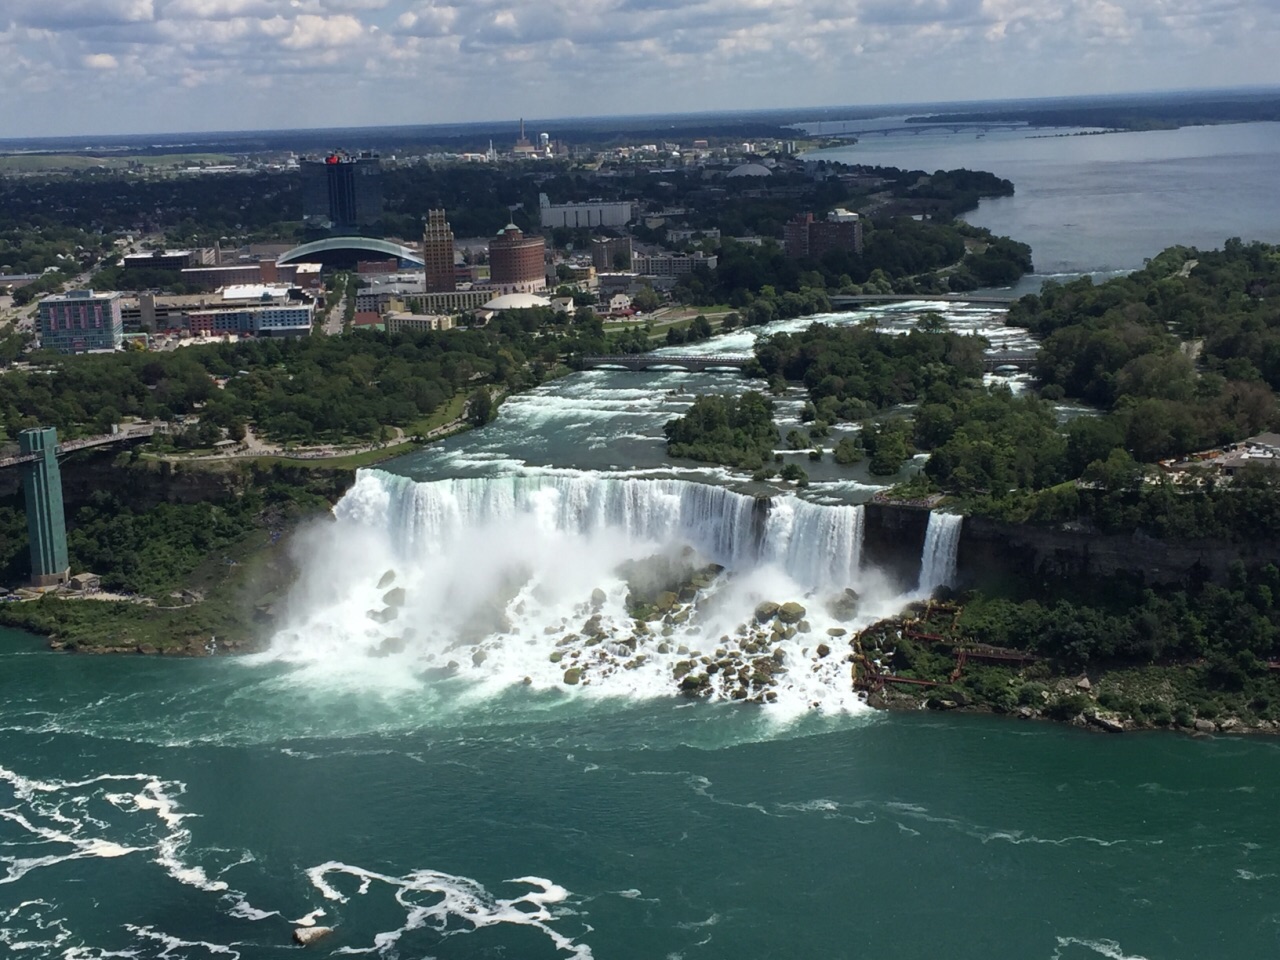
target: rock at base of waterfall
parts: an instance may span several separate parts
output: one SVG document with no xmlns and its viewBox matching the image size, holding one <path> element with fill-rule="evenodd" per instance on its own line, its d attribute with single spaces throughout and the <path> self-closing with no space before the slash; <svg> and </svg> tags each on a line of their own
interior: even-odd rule
<svg viewBox="0 0 1280 960">
<path fill-rule="evenodd" d="M 779 604 L 771 601 L 764 601 L 757 606 L 754 613 L 757 623 L 766 623 L 774 618 L 778 613 L 781 608 Z"/>
<path fill-rule="evenodd" d="M 304 947 L 309 946 L 332 935 L 334 929 L 330 927 L 317 926 L 295 928 L 292 935 L 294 942 Z"/>
<path fill-rule="evenodd" d="M 805 607 L 798 603 L 794 602 L 786 602 L 781 605 L 777 612 L 778 617 L 784 624 L 797 624 L 803 619 L 806 613 Z"/>
</svg>

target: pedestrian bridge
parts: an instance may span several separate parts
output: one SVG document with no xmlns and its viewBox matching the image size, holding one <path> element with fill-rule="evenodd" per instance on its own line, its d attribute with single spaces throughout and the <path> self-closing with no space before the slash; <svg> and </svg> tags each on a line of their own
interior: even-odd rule
<svg viewBox="0 0 1280 960">
<path fill-rule="evenodd" d="M 58 456 L 83 449 L 153 436 L 157 432 L 168 433 L 167 426 L 146 425 L 126 427 L 114 433 L 87 437 L 60 443 L 57 448 Z M 42 457 L 42 453 L 30 453 L 0 458 L 0 469 L 16 466 L 24 463 L 33 462 Z"/>
<path fill-rule="evenodd" d="M 1007 371 L 1030 372 L 1034 369 L 1036 362 L 1036 353 L 1023 352 L 1025 353 L 990 354 L 983 357 L 983 367 L 985 372 L 1003 372 Z"/>
<path fill-rule="evenodd" d="M 616 368 L 631 371 L 644 371 L 657 368 L 678 368 L 691 372 L 725 369 L 742 369 L 754 360 L 750 357 L 715 355 L 667 355 L 640 354 L 636 355 L 589 355 L 581 358 L 582 369 Z"/>
</svg>

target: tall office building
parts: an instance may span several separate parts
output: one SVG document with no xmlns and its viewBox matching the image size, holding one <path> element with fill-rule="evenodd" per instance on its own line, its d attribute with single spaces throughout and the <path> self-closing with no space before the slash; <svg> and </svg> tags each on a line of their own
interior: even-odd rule
<svg viewBox="0 0 1280 960">
<path fill-rule="evenodd" d="M 41 344 L 44 348 L 71 354 L 91 351 L 119 349 L 123 343 L 122 296 L 117 292 L 99 294 L 91 290 L 72 290 L 65 294 L 49 296 L 41 300 L 39 306 L 39 320 Z"/>
<path fill-rule="evenodd" d="M 526 236 L 515 224 L 509 224 L 490 243 L 489 250 L 491 286 L 501 288 L 504 293 L 529 293 L 546 288 L 545 241 L 541 236 Z"/>
<path fill-rule="evenodd" d="M 829 212 L 825 221 L 816 220 L 811 213 L 798 214 L 784 226 L 784 248 L 787 256 L 794 259 L 805 258 L 819 259 L 826 253 L 833 250 L 844 250 L 861 255 L 863 247 L 863 234 L 862 225 L 858 215 L 842 208 Z"/>
<path fill-rule="evenodd" d="M 632 241 L 630 237 L 620 237 L 618 238 L 593 238 L 591 242 L 592 264 L 598 273 L 606 273 L 631 270 L 632 266 L 633 254 Z"/>
<path fill-rule="evenodd" d="M 424 292 L 450 292 L 456 289 L 454 237 L 444 209 L 429 210 L 423 238 L 423 257 L 425 268 L 425 281 Z"/>
<path fill-rule="evenodd" d="M 334 153 L 320 160 L 305 159 L 298 162 L 303 179 L 303 219 L 311 225 L 328 225 L 337 230 L 345 230 L 372 224 L 381 219 L 383 206 L 380 159 L 377 154 L 363 152 L 356 156 Z"/>
</svg>

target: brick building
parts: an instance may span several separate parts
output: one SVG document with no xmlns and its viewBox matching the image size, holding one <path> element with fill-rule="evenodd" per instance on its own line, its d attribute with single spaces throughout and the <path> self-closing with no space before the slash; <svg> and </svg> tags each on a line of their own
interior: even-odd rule
<svg viewBox="0 0 1280 960">
<path fill-rule="evenodd" d="M 541 236 L 526 236 L 515 224 L 509 224 L 489 243 L 490 287 L 506 293 L 527 293 L 546 288 L 545 241 Z"/>
</svg>

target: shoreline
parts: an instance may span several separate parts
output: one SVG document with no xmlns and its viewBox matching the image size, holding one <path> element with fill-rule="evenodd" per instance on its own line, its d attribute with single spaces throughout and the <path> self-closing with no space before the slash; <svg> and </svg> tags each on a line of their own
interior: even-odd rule
<svg viewBox="0 0 1280 960">
<path fill-rule="evenodd" d="M 1127 733 L 1171 733 L 1197 737 L 1209 737 L 1217 735 L 1243 735 L 1280 736 L 1280 722 L 1268 720 L 1245 721 L 1233 717 L 1220 722 L 1197 718 L 1189 727 L 1174 723 L 1159 725 L 1135 722 L 1131 717 L 1117 717 L 1104 710 L 1088 710 L 1068 719 L 1056 719 L 1034 710 L 1028 713 L 1003 711 L 988 704 L 958 704 L 947 707 L 930 705 L 929 699 L 896 693 L 888 698 L 875 693 L 867 698 L 867 705 L 878 711 L 888 713 L 914 713 L 925 712 L 997 717 L 1005 720 L 1032 722 L 1074 727 L 1093 734 L 1104 735 Z"/>
<path fill-rule="evenodd" d="M 864 702 L 875 711 L 887 713 L 922 713 L 926 712 L 998 717 L 1005 720 L 1033 722 L 1072 727 L 1098 735 L 1129 733 L 1172 733 L 1195 737 L 1225 735 L 1280 736 L 1280 722 L 1263 719 L 1244 720 L 1234 717 L 1218 720 L 1198 718 L 1190 725 L 1141 723 L 1128 716 L 1094 706 L 1066 719 L 1050 717 L 1042 710 L 1026 707 L 1010 712 L 985 703 L 942 701 L 935 697 L 914 695 L 898 690 L 870 692 Z M 109 646 L 82 646 L 60 640 L 55 636 L 41 636 L 49 651 L 73 655 L 96 656 L 154 656 L 189 659 L 241 656 L 263 652 L 269 647 L 269 641 L 217 642 L 215 646 L 193 640 L 181 646 L 158 648 L 149 644 Z M 690 691 L 682 690 L 675 679 L 671 693 L 672 697 L 690 697 Z M 1069 677 L 1063 677 L 1061 683 L 1075 683 Z"/>
<path fill-rule="evenodd" d="M 1170 718 L 1165 723 L 1135 717 L 1131 711 L 1106 707 L 1103 701 L 1136 684 L 1159 685 L 1169 671 L 1184 674 L 1197 664 L 1132 665 L 1093 669 L 1087 673 L 1056 670 L 1040 659 L 1032 669 L 994 668 L 999 682 L 993 689 L 1035 686 L 1038 702 L 1012 704 L 973 694 L 973 688 L 956 682 L 930 681 L 890 674 L 868 674 L 869 656 L 862 647 L 864 636 L 881 634 L 889 624 L 900 626 L 912 622 L 905 616 L 875 623 L 848 639 L 849 653 L 842 658 L 851 665 L 852 689 L 863 690 L 866 706 L 888 713 L 934 712 L 989 716 L 1070 726 L 1096 734 L 1161 732 L 1200 736 L 1231 735 L 1280 736 L 1280 721 L 1258 716 L 1220 715 L 1209 717 L 1188 714 L 1176 695 L 1169 692 L 1161 701 Z M 91 656 L 158 656 L 185 659 L 235 656 L 258 653 L 269 648 L 271 639 L 261 633 L 242 637 L 190 636 L 167 647 L 145 642 L 96 644 L 64 640 L 59 635 L 23 625 L 10 628 L 41 639 L 50 652 Z M 670 696 L 704 700 L 710 692 L 704 678 L 677 669 L 671 680 Z M 771 702 L 769 689 L 776 679 L 766 671 L 766 679 L 724 701 L 763 704 Z M 992 668 L 986 667 L 981 689 L 992 689 Z M 774 669 L 784 675 L 787 668 L 780 663 Z M 565 685 L 577 685 L 577 678 Z M 697 666 L 696 657 L 688 665 Z"/>
</svg>

